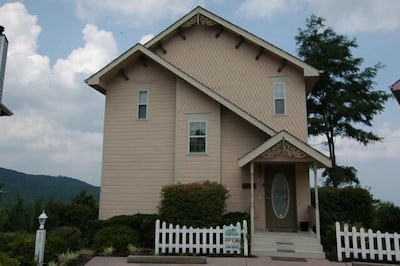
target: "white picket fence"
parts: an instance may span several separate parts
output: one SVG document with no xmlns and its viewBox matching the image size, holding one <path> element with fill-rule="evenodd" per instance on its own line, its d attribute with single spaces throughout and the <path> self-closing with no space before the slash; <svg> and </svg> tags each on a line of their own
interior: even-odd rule
<svg viewBox="0 0 400 266">
<path fill-rule="evenodd" d="M 218 226 L 215 228 L 194 228 L 185 226 L 181 227 L 178 225 L 174 226 L 170 223 L 167 228 L 166 222 L 160 223 L 160 220 L 156 220 L 155 231 L 155 254 L 167 254 L 165 253 L 174 254 L 226 254 L 230 253 L 226 248 L 223 242 L 223 235 L 225 226 L 221 228 Z M 239 233 L 240 232 L 243 244 L 243 250 L 244 256 L 248 256 L 247 221 L 243 220 L 243 228 L 239 222 L 235 226 Z M 236 253 L 240 254 L 240 250 Z"/>
<path fill-rule="evenodd" d="M 343 261 L 343 257 L 349 259 L 349 258 L 357 260 L 357 259 L 387 261 L 400 261 L 400 235 L 396 233 L 392 234 L 386 233 L 381 233 L 380 231 L 374 232 L 370 229 L 366 232 L 363 227 L 358 232 L 356 227 L 353 226 L 350 232 L 348 224 L 344 224 L 344 229 L 342 232 L 340 222 L 336 222 L 337 257 L 338 257 L 338 261 Z"/>
</svg>

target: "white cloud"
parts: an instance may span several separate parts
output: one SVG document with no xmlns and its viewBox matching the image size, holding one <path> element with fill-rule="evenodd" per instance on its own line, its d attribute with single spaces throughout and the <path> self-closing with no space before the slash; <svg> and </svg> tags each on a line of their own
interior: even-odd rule
<svg viewBox="0 0 400 266">
<path fill-rule="evenodd" d="M 151 40 L 154 36 L 153 34 L 150 34 L 142 36 L 139 42 L 140 44 L 144 44 Z"/>
<path fill-rule="evenodd" d="M 5 82 L 3 100 L 14 113 L 14 116 L 1 119 L 0 128 L 0 158 L 2 158 L 0 166 L 30 173 L 52 174 L 56 175 L 60 174 L 79 178 L 88 182 L 99 185 L 101 164 L 102 129 L 104 96 L 99 94 L 87 86 L 82 80 L 109 62 L 117 55 L 116 43 L 111 33 L 99 29 L 93 24 L 86 25 L 82 32 L 83 46 L 75 49 L 65 58 L 56 60 L 55 65 L 51 67 L 49 57 L 38 54 L 37 49 L 38 40 L 41 29 L 35 16 L 30 15 L 21 3 L 11 3 L 0 7 L 0 24 L 6 27 L 6 34 L 9 41 L 9 51 L 7 59 Z"/>
<path fill-rule="evenodd" d="M 332 21 L 336 31 L 347 34 L 359 32 L 380 31 L 391 31 L 398 30 L 400 26 L 399 12 L 400 8 L 400 1 L 396 0 L 387 0 L 383 1 L 379 0 L 354 0 L 350 1 L 344 0 L 328 0 L 324 1 L 316 0 L 308 0 L 312 7 L 316 9 L 316 15 L 326 18 L 330 25 Z"/>
<path fill-rule="evenodd" d="M 174 19 L 184 14 L 197 5 L 201 5 L 204 1 L 192 0 L 131 0 L 121 0 L 116 4 L 115 0 L 104 0 L 100 1 L 96 0 L 75 0 L 78 15 L 81 19 L 86 20 L 94 21 L 100 18 L 103 20 L 106 18 L 125 23 L 131 23 L 135 27 L 151 24 L 163 19 Z"/>
<path fill-rule="evenodd" d="M 287 14 L 291 12 L 300 10 L 307 12 L 306 16 L 313 14 L 327 19 L 327 24 L 333 27 L 335 31 L 345 34 L 353 34 L 359 32 L 382 31 L 392 31 L 400 29 L 400 18 L 399 20 L 400 1 L 396 0 L 354 0 L 350 1 L 346 0 L 305 0 L 301 1 L 295 0 L 272 0 L 268 1 L 262 0 L 247 0 L 242 2 L 237 12 L 248 17 L 263 17 L 267 18 L 276 17 L 281 14 Z"/>
<path fill-rule="evenodd" d="M 243 1 L 239 8 L 238 7 L 237 13 L 250 17 L 265 17 L 269 18 L 281 13 L 287 13 L 297 9 L 299 6 L 299 1 L 293 0 L 272 0 L 268 1 L 262 0 L 247 0 Z"/>
<path fill-rule="evenodd" d="M 347 161 L 354 161 L 358 160 L 363 161 L 375 160 L 377 159 L 384 160 L 397 159 L 400 153 L 400 147 L 399 143 L 400 137 L 400 128 L 392 128 L 391 123 L 385 122 L 380 127 L 376 127 L 377 129 L 375 133 L 379 136 L 383 137 L 383 141 L 369 144 L 365 146 L 351 139 L 336 137 L 335 142 L 336 156 L 339 164 L 348 165 Z M 326 141 L 323 136 L 309 138 L 309 144 L 320 150 L 325 154 L 329 154 L 326 148 L 322 148 L 320 144 Z"/>
<path fill-rule="evenodd" d="M 87 74 L 95 72 L 113 59 L 117 53 L 117 46 L 115 40 L 110 32 L 101 31 L 94 25 L 88 23 L 82 32 L 84 41 L 86 42 L 84 47 L 73 50 L 67 59 L 58 59 L 54 67 L 54 73 L 59 78 L 62 83 L 70 88 L 78 88 L 82 80 L 76 80 L 76 73 L 83 73 Z"/>
</svg>

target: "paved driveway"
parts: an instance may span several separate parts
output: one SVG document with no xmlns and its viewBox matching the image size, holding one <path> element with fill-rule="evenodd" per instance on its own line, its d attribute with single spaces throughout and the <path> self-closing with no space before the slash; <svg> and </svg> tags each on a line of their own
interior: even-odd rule
<svg viewBox="0 0 400 266">
<path fill-rule="evenodd" d="M 327 260 L 315 259 L 308 259 L 304 262 L 305 261 L 294 261 L 276 260 L 269 257 L 247 258 L 219 258 L 211 257 L 207 259 L 207 265 L 214 266 L 222 266 L 226 265 L 233 266 L 294 266 L 347 266 L 352 264 L 350 263 L 344 263 L 332 262 Z M 127 257 L 95 257 L 85 265 L 88 266 L 126 266 L 145 265 L 143 264 L 131 263 L 127 263 Z M 178 266 L 184 264 L 144 264 L 148 266 L 154 265 L 171 266 Z"/>
</svg>

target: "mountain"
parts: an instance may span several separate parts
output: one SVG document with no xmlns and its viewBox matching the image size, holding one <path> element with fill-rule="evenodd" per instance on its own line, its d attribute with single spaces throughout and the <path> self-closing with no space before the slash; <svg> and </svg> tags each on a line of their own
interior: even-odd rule
<svg viewBox="0 0 400 266">
<path fill-rule="evenodd" d="M 57 202 L 62 202 L 66 203 L 71 202 L 71 200 L 83 190 L 86 190 L 88 195 L 93 195 L 97 201 L 99 200 L 100 188 L 70 177 L 60 176 L 37 175 L 27 174 L 8 169 L 2 168 L 0 166 L 0 191 L 3 191 L 0 194 L 0 206 L 10 205 L 16 202 L 17 197 L 20 196 L 28 204 L 35 202 L 35 200 L 42 199 L 44 203 L 50 200 Z"/>
</svg>

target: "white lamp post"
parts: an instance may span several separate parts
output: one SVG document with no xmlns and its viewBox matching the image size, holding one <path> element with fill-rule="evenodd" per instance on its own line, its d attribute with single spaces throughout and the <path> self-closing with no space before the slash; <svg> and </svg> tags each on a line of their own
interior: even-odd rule
<svg viewBox="0 0 400 266">
<path fill-rule="evenodd" d="M 41 266 L 43 265 L 44 257 L 45 242 L 46 236 L 46 231 L 44 227 L 45 222 L 48 217 L 45 213 L 44 209 L 43 212 L 38 218 L 40 224 L 39 228 L 36 232 L 35 252 L 34 257 L 38 264 L 36 265 Z"/>
</svg>

